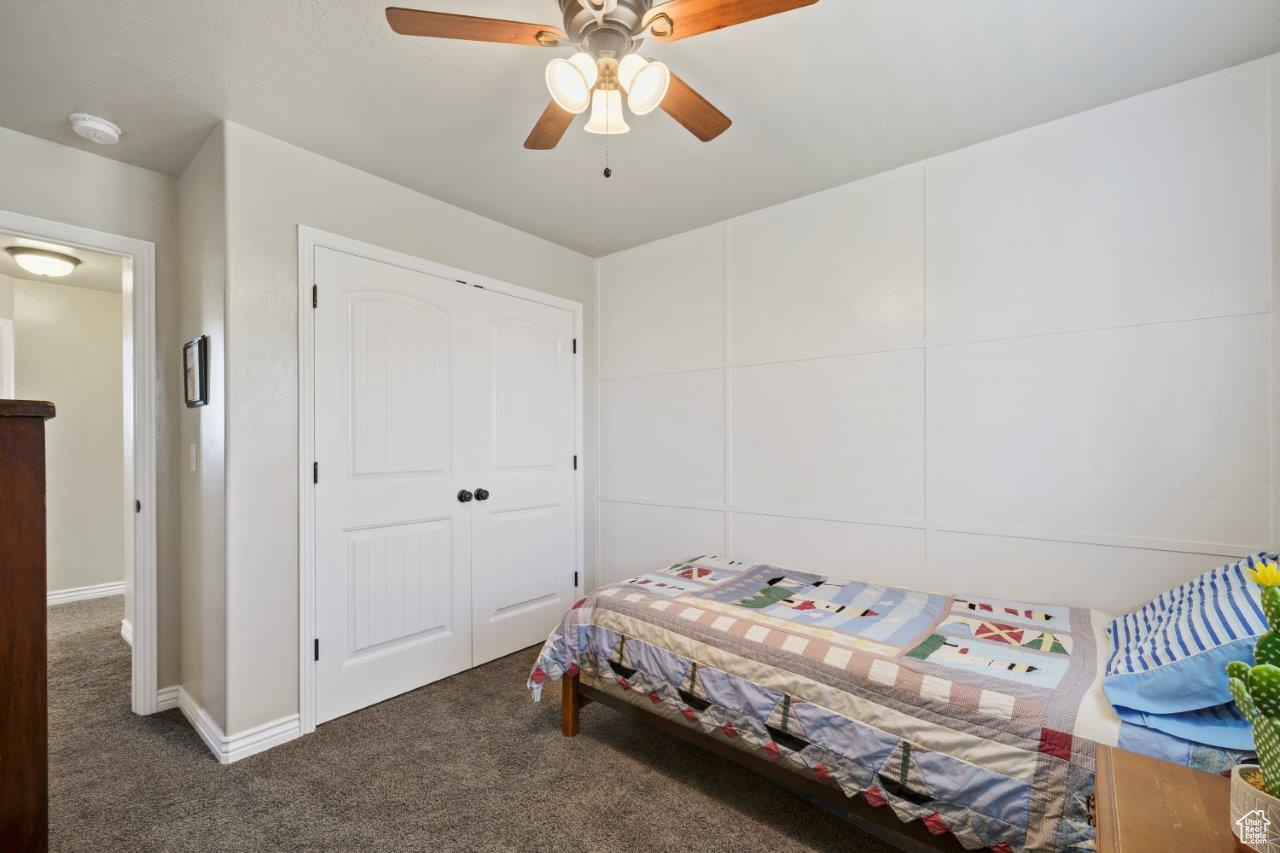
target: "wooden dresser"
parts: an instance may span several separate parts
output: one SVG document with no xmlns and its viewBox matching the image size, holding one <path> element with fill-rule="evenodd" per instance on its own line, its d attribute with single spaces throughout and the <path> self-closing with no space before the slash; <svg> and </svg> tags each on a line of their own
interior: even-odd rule
<svg viewBox="0 0 1280 853">
<path fill-rule="evenodd" d="M 0 851 L 47 851 L 48 812 L 46 658 L 46 548 L 45 421 L 55 415 L 52 402 L 0 400 Z"/>
<path fill-rule="evenodd" d="M 1183 850 L 1210 853 L 1221 851 L 1249 851 L 1232 834 L 1229 823 L 1230 784 L 1229 779 L 1123 750 L 1099 745 L 1097 755 L 1095 798 L 1097 833 L 1096 841 L 1098 853 L 1166 853 Z"/>
</svg>

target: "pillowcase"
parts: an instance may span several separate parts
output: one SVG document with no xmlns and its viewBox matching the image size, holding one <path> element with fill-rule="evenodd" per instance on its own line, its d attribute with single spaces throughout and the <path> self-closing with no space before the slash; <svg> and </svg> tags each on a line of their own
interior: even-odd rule
<svg viewBox="0 0 1280 853">
<path fill-rule="evenodd" d="M 1262 553 L 1213 570 L 1164 593 L 1142 607 L 1111 622 L 1107 629 L 1112 650 L 1101 687 L 1114 706 L 1157 714 L 1170 714 L 1207 708 L 1231 702 L 1225 671 L 1226 663 L 1237 659 L 1253 665 L 1253 642 L 1268 628 L 1260 603 L 1260 589 L 1243 574 L 1264 559 L 1274 562 L 1277 556 Z"/>
<path fill-rule="evenodd" d="M 1188 741 L 1211 746 L 1244 751 L 1254 751 L 1252 725 L 1232 702 L 1208 708 L 1165 715 L 1144 712 L 1122 707 L 1115 708 L 1122 721 L 1169 734 Z"/>
<path fill-rule="evenodd" d="M 1121 721 L 1116 745 L 1121 749 L 1188 766 L 1213 774 L 1228 773 L 1233 766 L 1253 756 L 1252 750 L 1236 750 L 1209 746 L 1182 739 L 1166 733 Z"/>
</svg>

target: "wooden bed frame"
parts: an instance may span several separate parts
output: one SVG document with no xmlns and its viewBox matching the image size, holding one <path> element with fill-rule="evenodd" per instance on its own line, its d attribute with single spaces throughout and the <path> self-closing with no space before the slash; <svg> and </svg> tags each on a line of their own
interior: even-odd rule
<svg viewBox="0 0 1280 853">
<path fill-rule="evenodd" d="M 687 742 L 734 762 L 799 795 L 824 802 L 850 822 L 901 850 L 914 851 L 964 851 L 953 834 L 934 835 L 919 821 L 902 823 L 888 806 L 874 807 L 860 797 L 848 798 L 841 790 L 787 769 L 752 753 L 735 748 L 707 735 L 625 701 L 608 693 L 581 683 L 578 675 L 562 678 L 562 734 L 568 738 L 579 735 L 579 717 L 581 709 L 592 702 L 598 702 Z"/>
</svg>

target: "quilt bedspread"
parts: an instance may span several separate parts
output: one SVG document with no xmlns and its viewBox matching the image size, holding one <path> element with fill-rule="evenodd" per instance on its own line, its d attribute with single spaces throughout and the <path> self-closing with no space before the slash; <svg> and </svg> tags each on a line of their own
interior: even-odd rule
<svg viewBox="0 0 1280 853">
<path fill-rule="evenodd" d="M 1097 618 L 1088 610 L 920 592 L 711 557 L 700 557 L 602 588 L 576 603 L 546 642 L 528 681 L 536 700 L 546 680 L 580 673 L 583 680 L 746 749 L 754 750 L 877 806 L 888 806 L 904 821 L 920 819 L 935 833 L 952 832 L 965 848 L 1036 849 L 1092 848 L 1094 833 L 1087 814 L 1093 785 L 1095 743 L 1076 734 L 1077 714 L 1098 673 Z"/>
</svg>

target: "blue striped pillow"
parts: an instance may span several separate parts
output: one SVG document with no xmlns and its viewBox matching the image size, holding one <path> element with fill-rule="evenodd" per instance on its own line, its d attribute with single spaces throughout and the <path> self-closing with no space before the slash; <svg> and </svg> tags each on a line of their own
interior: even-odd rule
<svg viewBox="0 0 1280 853">
<path fill-rule="evenodd" d="M 1213 570 L 1163 594 L 1137 610 L 1114 620 L 1107 628 L 1111 650 L 1102 687 L 1112 705 L 1159 714 L 1168 714 L 1207 708 L 1230 701 L 1225 672 L 1226 662 L 1239 659 L 1252 664 L 1254 641 L 1268 628 L 1260 603 L 1260 591 L 1243 573 L 1264 558 L 1274 563 L 1276 555 L 1258 554 Z"/>
</svg>

